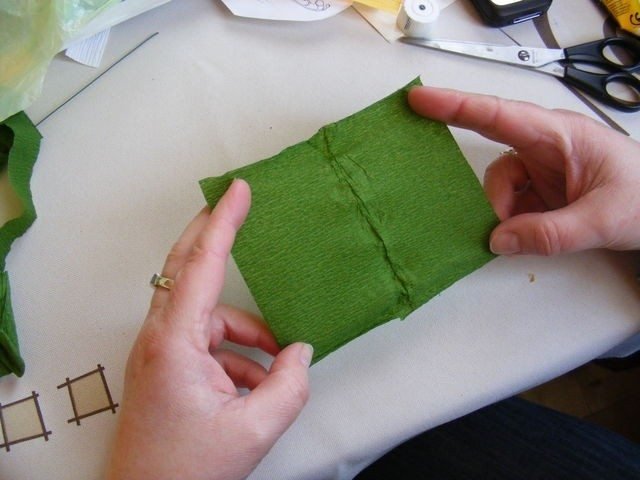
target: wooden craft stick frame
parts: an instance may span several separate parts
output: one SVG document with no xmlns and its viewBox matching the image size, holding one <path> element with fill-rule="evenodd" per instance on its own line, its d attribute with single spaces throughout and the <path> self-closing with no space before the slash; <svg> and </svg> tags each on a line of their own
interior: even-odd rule
<svg viewBox="0 0 640 480">
<path fill-rule="evenodd" d="M 4 443 L 0 444 L 0 448 L 5 448 L 7 452 L 10 451 L 10 446 L 19 443 L 42 437 L 47 441 L 52 432 L 47 430 L 45 426 L 43 417 L 38 400 L 39 394 L 33 390 L 31 395 L 22 399 L 2 405 L 0 403 L 0 425 L 2 432 Z M 6 409 L 24 402 L 30 401 L 31 399 L 34 403 L 35 409 L 37 413 L 42 433 L 12 440 L 8 438 L 8 434 L 5 421 L 5 415 L 3 413 Z"/>
<path fill-rule="evenodd" d="M 73 418 L 67 420 L 68 423 L 73 423 L 74 421 L 77 425 L 81 424 L 80 420 L 97 414 L 106 411 L 111 410 L 114 415 L 116 413 L 116 409 L 119 405 L 113 401 L 104 373 L 104 368 L 102 365 L 98 364 L 96 369 L 86 373 L 78 377 L 71 379 L 67 377 L 66 382 L 56 387 L 59 389 L 67 387 L 69 393 L 70 399 L 74 414 Z M 108 402 L 107 406 L 81 414 L 79 412 L 79 407 L 73 393 L 73 383 L 95 374 L 99 374 L 101 379 Z"/>
</svg>

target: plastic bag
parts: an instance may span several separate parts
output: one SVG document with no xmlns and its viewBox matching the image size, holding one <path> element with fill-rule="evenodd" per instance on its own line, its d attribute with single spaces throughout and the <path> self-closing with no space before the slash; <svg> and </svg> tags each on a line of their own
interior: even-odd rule
<svg viewBox="0 0 640 480">
<path fill-rule="evenodd" d="M 121 0 L 0 0 L 0 122 L 30 105 L 40 93 L 47 68 L 51 60 L 62 48 L 64 42 L 105 9 Z"/>
</svg>

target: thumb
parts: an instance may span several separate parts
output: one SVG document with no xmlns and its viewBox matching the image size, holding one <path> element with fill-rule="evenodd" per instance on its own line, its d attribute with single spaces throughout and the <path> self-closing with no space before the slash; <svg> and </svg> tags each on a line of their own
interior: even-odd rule
<svg viewBox="0 0 640 480">
<path fill-rule="evenodd" d="M 269 443 L 273 444 L 295 420 L 306 403 L 309 397 L 308 370 L 313 354 L 313 346 L 303 343 L 295 343 L 282 350 L 275 359 L 267 377 L 248 395 L 247 405 L 251 412 L 254 424 L 260 429 L 262 437 Z"/>
<path fill-rule="evenodd" d="M 527 254 L 550 255 L 602 247 L 604 240 L 600 230 L 593 225 L 598 217 L 597 213 L 598 209 L 592 207 L 586 198 L 582 198 L 574 203 L 562 208 L 541 213 L 527 213 L 514 216 L 500 223 L 491 234 L 490 247 L 493 253 L 504 255 L 519 254 Z"/>
</svg>

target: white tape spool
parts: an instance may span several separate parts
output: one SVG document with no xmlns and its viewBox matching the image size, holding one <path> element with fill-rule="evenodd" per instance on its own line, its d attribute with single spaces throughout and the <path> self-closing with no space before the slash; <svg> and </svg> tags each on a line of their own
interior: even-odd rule
<svg viewBox="0 0 640 480">
<path fill-rule="evenodd" d="M 440 7 L 437 0 L 405 0 L 399 13 L 397 19 L 397 25 L 406 36 L 428 38 L 432 35 L 433 28 L 440 14 Z"/>
</svg>

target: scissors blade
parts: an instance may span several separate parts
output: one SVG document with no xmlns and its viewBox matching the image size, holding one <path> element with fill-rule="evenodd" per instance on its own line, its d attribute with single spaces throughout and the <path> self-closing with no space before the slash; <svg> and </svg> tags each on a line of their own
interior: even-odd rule
<svg viewBox="0 0 640 480">
<path fill-rule="evenodd" d="M 467 42 L 444 40 L 432 40 L 420 38 L 408 37 L 401 37 L 400 40 L 405 43 L 459 54 L 528 68 L 536 68 L 565 58 L 564 49 L 555 49 L 537 48 L 517 46 L 503 46 L 471 42 Z"/>
</svg>

